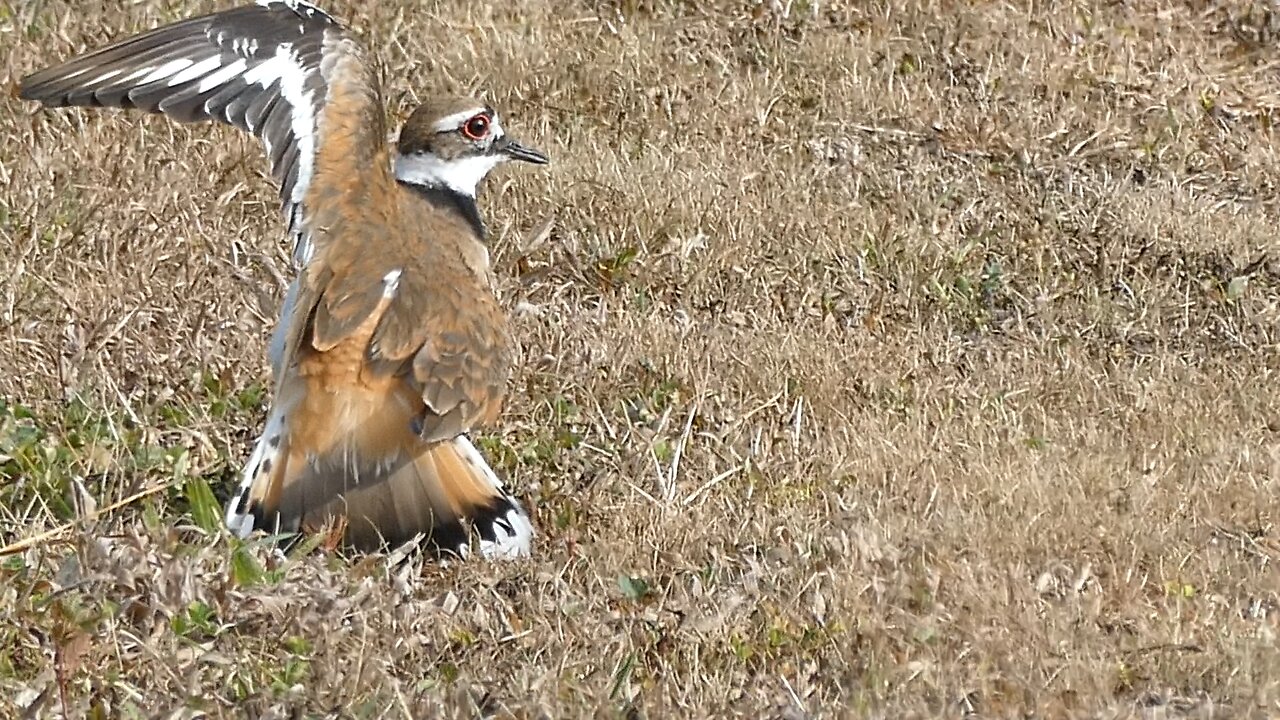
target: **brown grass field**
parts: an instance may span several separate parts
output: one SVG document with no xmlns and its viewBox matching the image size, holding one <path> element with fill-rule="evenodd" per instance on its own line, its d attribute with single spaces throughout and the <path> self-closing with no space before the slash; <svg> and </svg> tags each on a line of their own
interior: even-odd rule
<svg viewBox="0 0 1280 720">
<path fill-rule="evenodd" d="M 312 543 L 283 559 L 224 535 L 217 514 L 263 422 L 270 393 L 265 347 L 290 269 L 275 192 L 259 145 L 230 129 L 121 112 L 47 111 L 0 96 L 0 544 L 35 538 L 28 549 L 0 558 L 0 717 L 1026 717 L 1259 718 L 1280 716 L 1280 391 L 1277 155 L 1272 125 L 1280 116 L 1280 11 L 1267 2 L 1052 2 L 548 0 L 333 3 L 325 5 L 359 31 L 380 56 L 393 123 L 419 98 L 439 90 L 484 92 L 514 135 L 551 153 L 553 166 L 500 169 L 481 193 L 504 303 L 514 320 L 522 352 L 504 417 L 481 437 L 487 454 L 530 505 L 541 533 L 532 561 L 435 565 L 412 555 L 342 557 Z M 227 2 L 0 0 L 0 82 L 95 45 Z"/>
</svg>

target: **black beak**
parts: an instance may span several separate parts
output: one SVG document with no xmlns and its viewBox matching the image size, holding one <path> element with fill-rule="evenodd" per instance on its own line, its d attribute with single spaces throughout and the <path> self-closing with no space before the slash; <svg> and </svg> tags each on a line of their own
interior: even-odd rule
<svg viewBox="0 0 1280 720">
<path fill-rule="evenodd" d="M 523 145 L 504 136 L 496 144 L 496 150 L 511 159 L 540 165 L 549 163 L 549 158 L 541 152 Z"/>
</svg>

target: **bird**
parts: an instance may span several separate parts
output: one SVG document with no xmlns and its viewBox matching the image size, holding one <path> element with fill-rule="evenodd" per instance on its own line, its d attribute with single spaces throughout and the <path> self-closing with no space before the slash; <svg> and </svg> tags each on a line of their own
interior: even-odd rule
<svg viewBox="0 0 1280 720">
<path fill-rule="evenodd" d="M 507 136 L 497 110 L 475 97 L 433 94 L 409 113 L 393 143 L 387 135 L 381 89 L 370 54 L 350 29 L 306 0 L 260 0 L 151 29 L 30 74 L 19 81 L 18 96 L 46 107 L 126 108 L 161 114 L 181 123 L 212 121 L 232 126 L 260 138 L 270 162 L 296 270 L 269 345 L 273 392 L 264 427 L 225 508 L 224 522 L 233 536 L 335 532 L 339 545 L 372 552 L 417 540 L 444 553 L 501 558 L 529 557 L 536 533 L 530 514 L 483 457 L 470 435 L 498 420 L 514 362 L 514 338 L 497 297 L 476 191 L 491 170 L 510 161 L 546 166 L 548 156 Z"/>
</svg>

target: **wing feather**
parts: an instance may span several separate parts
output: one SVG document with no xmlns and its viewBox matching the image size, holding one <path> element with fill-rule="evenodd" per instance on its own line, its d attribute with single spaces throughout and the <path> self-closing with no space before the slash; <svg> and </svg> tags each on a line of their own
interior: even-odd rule
<svg viewBox="0 0 1280 720">
<path fill-rule="evenodd" d="M 180 122 L 217 121 L 251 133 L 264 143 L 281 196 L 282 209 L 293 245 L 295 263 L 304 264 L 314 251 L 307 227 L 305 202 L 326 132 L 326 112 L 331 83 L 344 81 L 327 76 L 328 69 L 336 66 L 374 82 L 355 37 L 329 15 L 304 0 L 260 0 L 255 4 L 184 20 L 136 35 L 29 75 L 20 82 L 19 96 L 52 107 L 116 107 L 162 113 Z M 386 142 L 381 128 L 370 128 L 366 140 L 380 145 Z M 356 109 L 357 113 L 380 118 L 381 107 Z M 380 93 L 375 90 L 359 97 L 373 104 Z"/>
</svg>

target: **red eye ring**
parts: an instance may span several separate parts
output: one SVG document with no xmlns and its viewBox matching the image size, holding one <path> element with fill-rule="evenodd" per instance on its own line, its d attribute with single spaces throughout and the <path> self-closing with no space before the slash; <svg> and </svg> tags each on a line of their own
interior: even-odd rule
<svg viewBox="0 0 1280 720">
<path fill-rule="evenodd" d="M 463 134 L 469 139 L 478 141 L 484 138 L 489 134 L 490 128 L 490 122 L 487 116 L 482 114 L 471 117 L 461 128 Z"/>
</svg>

